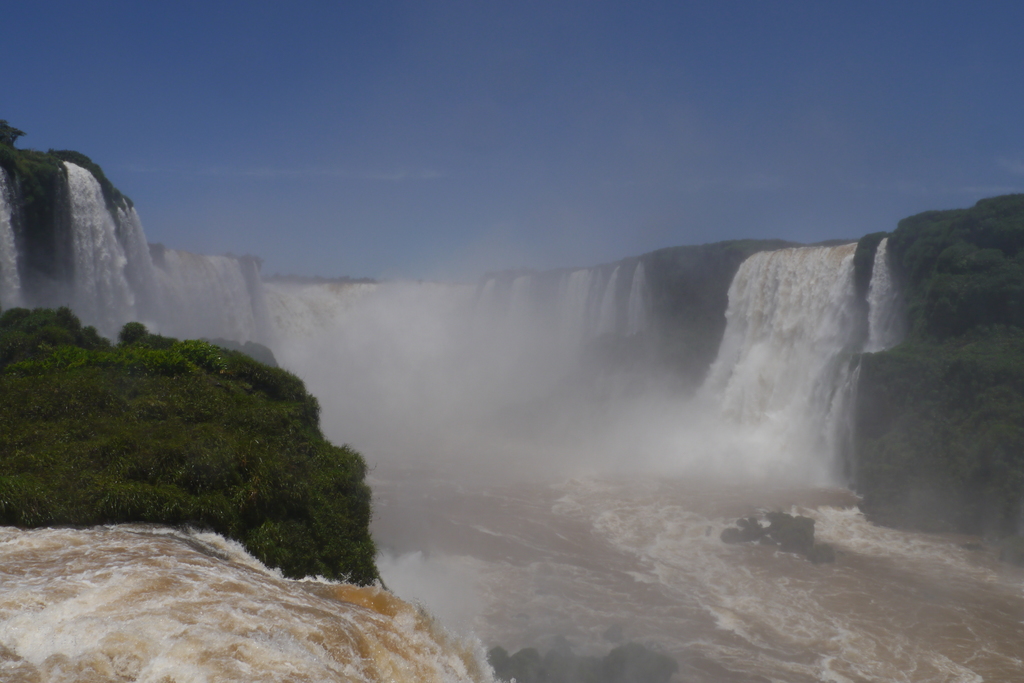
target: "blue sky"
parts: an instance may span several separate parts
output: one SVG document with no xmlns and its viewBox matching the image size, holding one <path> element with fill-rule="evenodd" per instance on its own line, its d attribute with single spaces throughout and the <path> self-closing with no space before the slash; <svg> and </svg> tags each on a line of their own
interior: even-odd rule
<svg viewBox="0 0 1024 683">
<path fill-rule="evenodd" d="M 27 132 L 19 147 L 78 149 L 92 157 L 136 204 L 151 242 L 204 253 L 252 253 L 265 258 L 265 273 L 468 279 L 488 269 L 590 265 L 663 247 L 746 237 L 775 237 L 807 242 L 892 229 L 899 218 L 927 209 L 967 206 L 982 197 L 1024 189 L 1024 4 L 1011 2 L 541 2 L 36 2 L 5 5 L 2 15 L 0 117 Z"/>
</svg>

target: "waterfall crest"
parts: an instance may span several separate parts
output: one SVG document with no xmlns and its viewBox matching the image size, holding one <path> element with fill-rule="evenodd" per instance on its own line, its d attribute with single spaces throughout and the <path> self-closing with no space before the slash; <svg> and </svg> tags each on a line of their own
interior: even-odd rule
<svg viewBox="0 0 1024 683">
<path fill-rule="evenodd" d="M 800 458 L 832 468 L 834 437 L 845 414 L 841 408 L 848 369 L 846 354 L 856 351 L 858 318 L 853 273 L 854 243 L 836 247 L 793 248 L 754 254 L 741 265 L 730 287 L 726 329 L 717 358 L 711 368 L 703 390 L 719 407 L 725 418 L 751 432 L 759 447 L 776 453 L 785 460 Z"/>
<path fill-rule="evenodd" d="M 0 167 L 0 307 L 7 308 L 21 305 L 21 286 L 18 268 L 18 255 L 13 226 L 13 203 L 12 191 L 8 183 L 6 171 Z"/>
</svg>

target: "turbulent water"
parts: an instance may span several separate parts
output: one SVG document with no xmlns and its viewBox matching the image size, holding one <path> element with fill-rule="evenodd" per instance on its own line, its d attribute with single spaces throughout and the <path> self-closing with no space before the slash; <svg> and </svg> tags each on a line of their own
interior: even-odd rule
<svg viewBox="0 0 1024 683">
<path fill-rule="evenodd" d="M 858 303 L 852 270 L 855 245 L 790 249 L 755 254 L 741 265 L 731 285 L 722 344 L 702 388 L 684 396 L 626 363 L 613 370 L 603 360 L 643 346 L 656 326 L 644 256 L 589 269 L 492 275 L 474 286 L 433 283 L 261 282 L 256 258 L 197 255 L 149 244 L 133 208 L 107 209 L 99 184 L 86 170 L 68 163 L 68 274 L 44 287 L 18 251 L 16 191 L 0 170 L 0 306 L 72 304 L 85 321 L 112 337 L 123 322 L 137 318 L 163 334 L 263 341 L 321 400 L 327 437 L 360 449 L 371 464 L 380 565 L 388 586 L 426 611 L 377 588 L 283 579 L 219 536 L 140 526 L 90 529 L 0 530 L 0 679 L 15 681 L 489 681 L 481 644 L 545 648 L 564 637 L 580 654 L 601 655 L 623 640 L 638 641 L 678 660 L 677 681 L 965 681 L 1023 679 L 1024 665 L 1016 653 L 1024 635 L 1024 574 L 997 562 L 994 551 L 975 539 L 905 533 L 870 525 L 841 484 L 857 377 L 851 355 L 884 349 L 901 340 L 901 303 L 883 239 L 877 250 L 866 300 Z M 767 547 L 724 545 L 718 535 L 737 516 L 782 509 L 815 518 L 818 539 L 836 547 L 837 563 L 819 566 Z"/>
<path fill-rule="evenodd" d="M 257 682 L 392 681 L 407 683 L 492 680 L 477 646 L 449 636 L 428 614 L 378 588 L 363 588 L 323 581 L 291 581 L 265 568 L 236 545 L 212 534 L 189 534 L 156 527 L 125 525 L 87 530 L 50 529 L 23 531 L 0 527 L 0 679 L 8 683 L 132 681 L 164 683 L 235 681 Z"/>
<path fill-rule="evenodd" d="M 436 611 L 464 619 L 475 609 L 476 618 L 468 622 L 484 641 L 514 649 L 527 646 L 552 647 L 560 635 L 580 654 L 602 654 L 627 639 L 672 655 L 682 667 L 676 680 L 713 683 L 733 681 L 1007 681 L 1024 679 L 1019 645 L 1024 637 L 1024 572 L 999 562 L 993 548 L 965 549 L 966 537 L 915 534 L 873 526 L 857 510 L 851 493 L 841 489 L 767 489 L 762 486 L 732 486 L 666 478 L 584 478 L 551 485 L 528 484 L 463 487 L 424 474 L 396 472 L 373 481 L 378 498 L 375 534 L 390 545 L 391 555 L 382 566 L 392 586 L 436 601 Z M 836 564 L 814 565 L 799 556 L 760 545 L 725 545 L 717 538 L 726 524 L 759 510 L 782 510 L 814 518 L 817 539 L 831 544 L 838 552 Z M 454 593 L 445 576 L 460 577 L 461 592 Z M 415 582 L 421 576 L 435 577 L 433 586 Z"/>
</svg>

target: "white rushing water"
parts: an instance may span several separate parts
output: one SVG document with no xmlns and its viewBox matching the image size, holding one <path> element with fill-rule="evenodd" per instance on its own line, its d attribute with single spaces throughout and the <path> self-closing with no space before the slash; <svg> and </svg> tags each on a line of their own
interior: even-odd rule
<svg viewBox="0 0 1024 683">
<path fill-rule="evenodd" d="M 157 328 L 167 334 L 183 337 L 220 337 L 240 342 L 253 341 L 267 341 L 269 333 L 263 289 L 256 264 L 252 261 L 226 256 L 199 255 L 172 249 L 163 249 L 154 265 L 156 288 L 159 293 L 160 310 Z"/>
<path fill-rule="evenodd" d="M 627 306 L 626 325 L 626 334 L 630 337 L 641 332 L 647 327 L 648 297 L 644 265 L 642 261 L 637 263 L 633 274 Z"/>
<path fill-rule="evenodd" d="M 321 580 L 293 581 L 265 568 L 237 545 L 211 533 L 187 533 L 154 526 L 124 525 L 83 530 L 60 529 L 20 530 L 0 526 L 0 679 L 8 683 L 85 683 L 105 681 L 135 681 L 139 683 L 292 682 L 321 683 L 327 681 L 433 683 L 491 681 L 478 643 L 451 637 L 425 613 L 378 588 L 363 588 Z"/>
<path fill-rule="evenodd" d="M 837 247 L 797 248 L 754 254 L 741 265 L 730 288 L 726 328 L 717 359 L 711 367 L 703 391 L 726 417 L 751 435 L 750 448 L 765 449 L 783 461 L 816 468 L 821 482 L 833 477 L 836 464 L 828 441 L 838 427 L 836 421 L 844 417 L 834 406 L 844 398 L 839 390 L 848 371 L 845 355 L 856 350 L 857 315 L 853 271 L 854 243 Z"/>
<path fill-rule="evenodd" d="M 591 269 L 581 269 L 570 272 L 564 277 L 558 300 L 559 315 L 563 342 L 567 347 L 572 348 L 578 347 L 588 335 L 588 317 L 593 275 Z"/>
<path fill-rule="evenodd" d="M 134 207 L 118 208 L 115 216 L 118 242 L 122 245 L 126 259 L 125 277 L 135 297 L 136 308 L 135 312 L 137 319 L 152 320 L 159 315 L 159 304 L 160 294 L 157 289 L 155 272 L 147 240 L 139 217 Z"/>
<path fill-rule="evenodd" d="M 127 255 L 117 235 L 118 227 L 113 217 L 107 209 L 100 184 L 90 171 L 66 161 L 71 209 L 73 260 L 73 308 L 85 322 L 95 325 L 105 336 L 115 334 L 121 324 L 135 317 L 135 297 L 126 277 Z"/>
<path fill-rule="evenodd" d="M 13 226 L 13 204 L 12 190 L 9 185 L 6 170 L 0 167 L 0 307 L 9 308 L 21 305 L 21 289 L 20 276 L 18 270 L 18 255 Z"/>
<path fill-rule="evenodd" d="M 864 351 L 875 352 L 891 347 L 902 340 L 904 329 L 899 291 L 894 282 L 888 257 L 888 238 L 883 238 L 877 247 L 873 264 L 872 276 L 869 286 L 867 297 L 869 308 L 868 327 L 869 335 Z"/>
<path fill-rule="evenodd" d="M 617 283 L 620 270 L 620 266 L 616 265 L 606 283 L 600 305 L 599 312 L 599 316 L 596 328 L 596 334 L 605 334 L 614 332 L 617 324 Z"/>
</svg>

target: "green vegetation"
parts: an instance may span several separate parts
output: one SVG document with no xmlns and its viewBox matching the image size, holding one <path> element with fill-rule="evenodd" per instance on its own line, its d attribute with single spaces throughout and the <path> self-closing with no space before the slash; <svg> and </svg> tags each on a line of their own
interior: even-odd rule
<svg viewBox="0 0 1024 683">
<path fill-rule="evenodd" d="M 1018 531 L 1024 494 L 1024 195 L 1010 195 L 980 201 L 972 209 L 927 212 L 903 220 L 889 238 L 889 258 L 904 293 L 909 331 L 906 342 L 883 353 L 862 355 L 856 418 L 855 484 L 864 495 L 864 509 L 880 522 L 924 529 L 1006 534 Z"/>
<path fill-rule="evenodd" d="M 116 346 L 81 324 L 68 308 L 53 310 L 10 309 L 0 316 L 0 519 L 0 525 L 37 526 L 148 522 L 209 529 L 241 541 L 257 558 L 293 577 L 317 575 L 366 583 L 376 580 L 375 549 L 369 534 L 370 492 L 364 481 L 366 466 L 358 452 L 326 442 L 319 429 L 319 405 L 294 375 L 200 340 L 181 341 L 150 334 L 139 322 L 125 325 Z"/>
<path fill-rule="evenodd" d="M 0 120 L 0 144 L 7 145 L 13 147 L 17 139 L 25 135 L 25 132 L 18 129 L 12 126 L 5 120 Z"/>
</svg>

